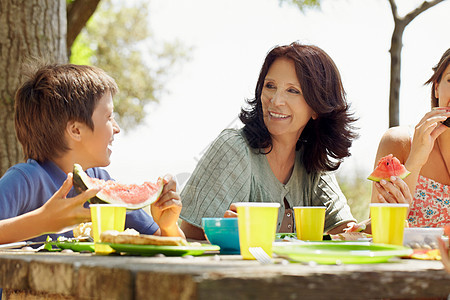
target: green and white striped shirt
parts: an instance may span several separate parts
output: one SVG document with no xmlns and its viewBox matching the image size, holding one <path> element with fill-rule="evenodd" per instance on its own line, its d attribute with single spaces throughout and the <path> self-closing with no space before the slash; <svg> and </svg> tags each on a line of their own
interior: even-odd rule
<svg viewBox="0 0 450 300">
<path fill-rule="evenodd" d="M 346 222 L 355 220 L 352 215 L 346 199 L 339 186 L 333 173 L 313 174 L 308 174 L 301 161 L 302 150 L 296 152 L 296 158 L 293 172 L 287 184 L 283 184 L 275 177 L 265 156 L 249 146 L 246 141 L 242 129 L 225 129 L 215 140 L 201 159 L 182 191 L 181 196 L 183 206 L 180 218 L 200 228 L 202 217 L 221 217 L 233 202 L 275 202 L 281 205 L 278 217 L 278 230 L 283 219 L 285 206 L 283 199 L 286 198 L 291 208 L 295 206 L 326 206 L 325 232 Z"/>
</svg>

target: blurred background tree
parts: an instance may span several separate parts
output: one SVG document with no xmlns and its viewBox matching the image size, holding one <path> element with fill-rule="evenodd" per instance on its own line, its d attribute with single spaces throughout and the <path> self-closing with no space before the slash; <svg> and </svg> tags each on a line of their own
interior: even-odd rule
<svg viewBox="0 0 450 300">
<path fill-rule="evenodd" d="M 22 150 L 15 136 L 13 113 L 14 109 L 14 94 L 21 82 L 21 71 L 23 63 L 30 59 L 41 59 L 53 63 L 67 63 L 69 55 L 73 63 L 98 65 L 115 78 L 121 91 L 114 100 L 119 122 L 123 128 L 130 129 L 142 122 L 145 116 L 145 106 L 152 101 L 157 101 L 160 93 L 164 92 L 164 85 L 177 66 L 187 59 L 188 49 L 176 41 L 172 42 L 156 40 L 149 27 L 148 1 L 140 0 L 131 2 L 103 0 L 37 0 L 33 1 L 4 0 L 0 2 L 0 121 L 1 125 L 0 140 L 0 177 L 11 166 L 24 160 Z"/>
<path fill-rule="evenodd" d="M 401 55 L 403 44 L 402 45 L 403 34 L 406 28 L 415 18 L 428 9 L 433 7 L 442 2 L 448 0 L 438 0 L 424 1 L 419 5 L 403 16 L 399 16 L 396 0 L 387 0 L 390 6 L 394 22 L 394 27 L 391 39 L 391 47 L 389 51 L 391 56 L 390 75 L 389 111 L 389 127 L 398 126 L 399 124 L 400 100 L 400 88 L 401 80 L 400 76 L 401 72 Z M 280 4 L 285 3 L 296 6 L 303 12 L 306 8 L 320 8 L 320 4 L 321 0 L 279 0 Z"/>
<path fill-rule="evenodd" d="M 170 42 L 157 40 L 151 32 L 149 24 L 149 1 L 137 1 L 129 2 L 106 0 L 102 0 L 95 13 L 75 40 L 72 46 L 70 59 L 70 63 L 95 65 L 105 70 L 115 79 L 118 84 L 120 91 L 114 99 L 116 117 L 121 127 L 128 130 L 140 124 L 146 116 L 145 106 L 151 102 L 158 102 L 160 93 L 165 92 L 164 85 L 176 68 L 182 64 L 184 60 L 188 59 L 189 48 L 176 41 Z"/>
<path fill-rule="evenodd" d="M 355 218 L 360 222 L 368 218 L 369 216 L 369 206 L 371 195 L 372 182 L 366 179 L 369 174 L 358 174 L 353 177 L 341 176 L 338 172 L 337 179 L 342 191 L 346 197 L 352 213 Z"/>
<path fill-rule="evenodd" d="M 67 63 L 66 33 L 67 31 L 66 0 L 38 0 L 34 1 L 0 0 L 0 124 L 0 177 L 11 166 L 23 160 L 22 149 L 15 136 L 14 123 L 14 95 L 22 79 L 21 74 L 22 65 L 28 58 L 39 57 L 55 63 Z"/>
</svg>

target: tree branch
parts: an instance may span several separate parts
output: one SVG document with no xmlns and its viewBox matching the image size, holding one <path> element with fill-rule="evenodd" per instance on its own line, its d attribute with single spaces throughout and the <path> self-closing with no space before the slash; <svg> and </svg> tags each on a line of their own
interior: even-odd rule
<svg viewBox="0 0 450 300">
<path fill-rule="evenodd" d="M 404 25 L 406 26 L 408 24 L 416 17 L 421 13 L 445 0 L 435 0 L 428 2 L 429 1 L 424 1 L 422 4 L 410 12 L 403 18 L 406 24 Z"/>
<path fill-rule="evenodd" d="M 89 19 L 95 11 L 100 1 L 101 0 L 75 0 L 68 5 L 67 10 L 67 45 L 68 53 L 74 41 L 78 35 L 84 27 Z"/>
<path fill-rule="evenodd" d="M 394 20 L 395 22 L 395 20 L 399 19 L 397 6 L 395 0 L 388 0 L 389 4 L 390 4 L 392 13 Z"/>
</svg>

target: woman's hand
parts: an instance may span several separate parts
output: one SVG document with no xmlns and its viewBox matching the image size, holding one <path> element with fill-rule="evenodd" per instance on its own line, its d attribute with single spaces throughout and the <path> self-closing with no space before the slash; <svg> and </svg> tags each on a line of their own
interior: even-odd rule
<svg viewBox="0 0 450 300">
<path fill-rule="evenodd" d="M 347 227 L 342 230 L 347 233 L 356 232 L 361 232 L 366 230 L 367 222 L 368 221 L 365 221 L 360 223 L 352 222 L 347 223 Z M 370 222 L 370 219 L 369 220 Z"/>
<path fill-rule="evenodd" d="M 379 182 L 375 182 L 374 185 L 378 192 L 378 202 L 383 203 L 404 203 L 411 204 L 412 200 L 412 196 L 409 188 L 407 184 L 400 178 L 395 176 L 391 176 L 390 181 L 388 181 L 383 179 Z"/>
<path fill-rule="evenodd" d="M 450 113 L 445 110 L 435 109 L 425 114 L 424 116 L 415 127 L 415 128 L 410 155 L 404 165 L 408 164 L 408 169 L 418 168 L 419 171 L 424 164 L 425 164 L 434 146 L 435 141 L 438 136 L 448 129 L 448 127 L 440 123 L 450 117 Z"/>
<path fill-rule="evenodd" d="M 179 195 L 176 191 L 176 183 L 173 179 L 171 175 L 166 175 L 163 180 L 164 180 L 164 185 L 162 193 L 158 200 L 151 205 L 151 213 L 153 218 L 160 228 L 161 235 L 166 236 L 180 236 L 184 237 L 184 235 L 179 228 L 177 223 L 182 207 L 181 199 Z"/>
<path fill-rule="evenodd" d="M 228 210 L 224 213 L 224 217 L 227 218 L 234 218 L 238 216 L 237 213 L 237 209 L 235 204 L 233 202 L 230 206 L 229 210 Z"/>
</svg>

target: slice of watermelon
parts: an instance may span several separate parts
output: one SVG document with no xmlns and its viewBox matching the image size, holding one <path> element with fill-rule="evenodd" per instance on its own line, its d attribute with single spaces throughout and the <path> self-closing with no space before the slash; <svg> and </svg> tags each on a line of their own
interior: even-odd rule
<svg viewBox="0 0 450 300">
<path fill-rule="evenodd" d="M 104 180 L 96 178 L 92 178 L 87 175 L 79 164 L 74 164 L 73 175 L 73 184 L 76 191 L 80 193 L 90 188 L 101 188 L 97 195 L 89 200 L 90 203 L 105 203 L 125 205 L 129 210 L 139 209 L 149 205 L 156 201 L 159 197 L 163 188 L 163 179 L 159 177 L 157 183 L 145 182 L 141 185 L 133 184 L 121 184 L 112 180 Z"/>
<path fill-rule="evenodd" d="M 400 161 L 395 157 L 391 154 L 388 155 L 380 159 L 377 166 L 373 172 L 369 175 L 368 179 L 374 181 L 378 182 L 383 179 L 390 181 L 390 176 L 395 176 L 403 179 L 409 175 L 410 173 Z"/>
</svg>

